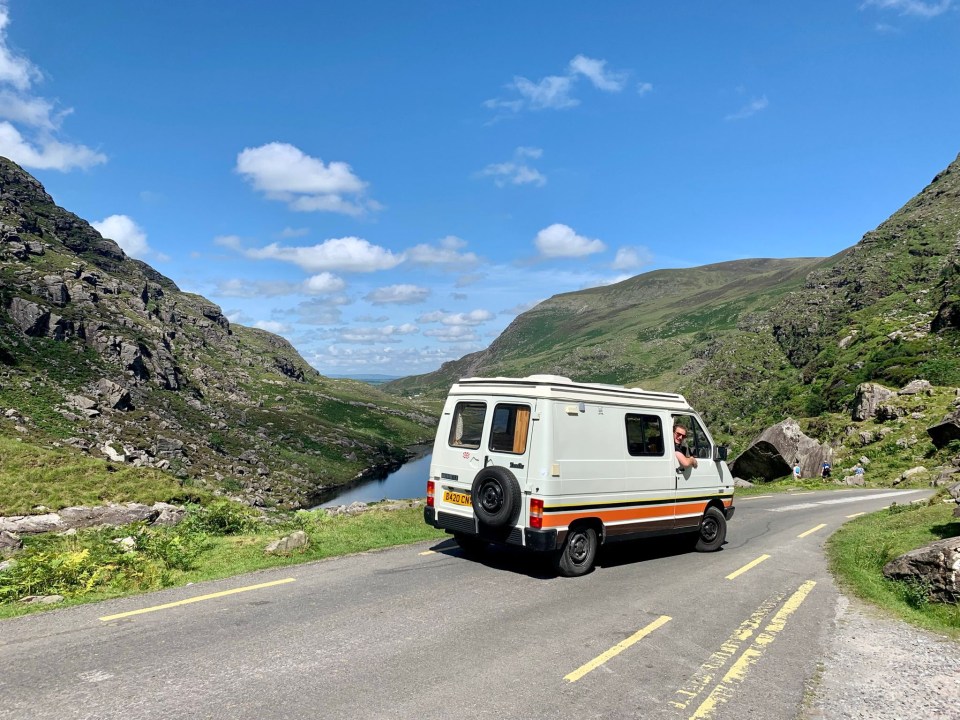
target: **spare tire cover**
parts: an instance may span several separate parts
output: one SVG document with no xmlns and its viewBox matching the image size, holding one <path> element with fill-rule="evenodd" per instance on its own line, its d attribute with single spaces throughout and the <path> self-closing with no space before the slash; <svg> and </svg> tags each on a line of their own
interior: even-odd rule
<svg viewBox="0 0 960 720">
<path fill-rule="evenodd" d="M 480 522 L 491 527 L 509 527 L 515 525 L 520 513 L 521 503 L 521 493 L 519 483 L 514 474 L 509 469 L 499 466 L 488 466 L 479 471 L 472 482 L 471 498 L 474 511 Z"/>
</svg>

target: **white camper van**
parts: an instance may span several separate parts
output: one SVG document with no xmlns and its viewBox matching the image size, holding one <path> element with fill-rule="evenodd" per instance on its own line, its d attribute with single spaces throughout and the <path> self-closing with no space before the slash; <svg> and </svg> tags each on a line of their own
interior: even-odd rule
<svg viewBox="0 0 960 720">
<path fill-rule="evenodd" d="M 537 375 L 524 378 L 466 378 L 452 386 L 444 407 L 435 441 L 427 489 L 426 523 L 451 533 L 464 551 L 474 554 L 493 541 L 553 553 L 559 572 L 570 577 L 590 572 L 600 543 L 689 532 L 699 551 L 719 550 L 725 539 L 727 520 L 733 516 L 733 478 L 726 464 L 726 448 L 715 444 L 701 419 L 681 395 L 601 384 L 577 383 L 559 376 Z M 680 444 L 685 460 L 677 458 L 673 431 L 675 426 L 686 431 Z"/>
</svg>

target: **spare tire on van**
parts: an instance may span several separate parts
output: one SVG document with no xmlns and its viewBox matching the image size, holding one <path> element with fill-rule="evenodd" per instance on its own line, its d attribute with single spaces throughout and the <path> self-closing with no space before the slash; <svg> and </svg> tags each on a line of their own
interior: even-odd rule
<svg viewBox="0 0 960 720">
<path fill-rule="evenodd" d="M 501 466 L 489 466 L 480 470 L 474 478 L 471 488 L 471 499 L 474 512 L 479 521 L 490 528 L 505 528 L 514 526 L 519 518 L 522 496 L 518 480 L 510 470 Z"/>
</svg>

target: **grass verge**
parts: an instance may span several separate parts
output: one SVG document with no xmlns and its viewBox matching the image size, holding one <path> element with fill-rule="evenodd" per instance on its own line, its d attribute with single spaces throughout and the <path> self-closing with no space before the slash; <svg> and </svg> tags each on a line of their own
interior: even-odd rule
<svg viewBox="0 0 960 720">
<path fill-rule="evenodd" d="M 118 528 L 90 529 L 71 535 L 48 535 L 27 537 L 13 567 L 0 573 L 0 620 L 33 612 L 239 575 L 261 569 L 292 565 L 347 554 L 445 537 L 444 533 L 424 524 L 422 508 L 368 511 L 354 516 L 330 516 L 324 510 L 298 512 L 276 522 L 262 523 L 249 509 L 221 501 L 207 507 L 193 506 L 184 521 L 172 528 L 149 528 L 139 523 Z M 283 555 L 266 555 L 263 550 L 268 543 L 300 529 L 307 533 L 309 546 Z M 64 601 L 46 606 L 20 603 L 24 596 L 62 594 Z"/>
<path fill-rule="evenodd" d="M 922 588 L 908 583 L 891 581 L 882 576 L 882 568 L 887 562 L 907 552 L 937 540 L 960 535 L 960 522 L 952 517 L 953 504 L 945 504 L 936 496 L 930 504 L 898 505 L 848 522 L 828 540 L 827 549 L 831 569 L 841 586 L 852 593 L 913 624 L 960 639 L 960 605 L 929 602 Z"/>
</svg>

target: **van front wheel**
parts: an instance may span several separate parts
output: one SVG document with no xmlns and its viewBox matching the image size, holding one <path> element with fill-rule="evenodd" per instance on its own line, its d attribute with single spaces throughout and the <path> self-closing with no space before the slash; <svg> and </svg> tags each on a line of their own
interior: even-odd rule
<svg viewBox="0 0 960 720">
<path fill-rule="evenodd" d="M 725 540 L 726 528 L 726 520 L 724 514 L 715 507 L 708 507 L 700 523 L 695 549 L 700 552 L 712 552 L 720 549 Z"/>
<path fill-rule="evenodd" d="M 580 526 L 569 530 L 563 547 L 557 558 L 557 570 L 566 577 L 574 577 L 583 575 L 592 570 L 596 555 L 598 544 L 596 531 L 592 527 Z"/>
</svg>

